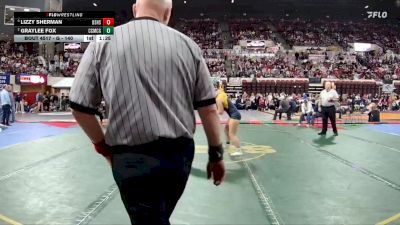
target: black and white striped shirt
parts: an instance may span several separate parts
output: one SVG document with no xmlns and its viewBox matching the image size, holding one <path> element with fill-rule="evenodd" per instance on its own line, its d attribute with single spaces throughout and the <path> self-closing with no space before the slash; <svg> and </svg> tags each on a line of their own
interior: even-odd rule
<svg viewBox="0 0 400 225">
<path fill-rule="evenodd" d="M 192 138 L 195 131 L 194 108 L 215 104 L 215 95 L 209 72 L 201 51 L 197 44 L 185 35 L 151 18 L 146 17 L 137 19 L 121 26 L 115 28 L 113 40 L 109 42 L 99 43 L 91 43 L 86 50 L 80 64 L 70 93 L 71 107 L 75 110 L 94 115 L 103 98 L 109 111 L 109 125 L 106 132 L 106 143 L 112 146 L 121 145 L 137 145 L 154 141 L 161 137 L 170 138 L 186 137 Z"/>
</svg>

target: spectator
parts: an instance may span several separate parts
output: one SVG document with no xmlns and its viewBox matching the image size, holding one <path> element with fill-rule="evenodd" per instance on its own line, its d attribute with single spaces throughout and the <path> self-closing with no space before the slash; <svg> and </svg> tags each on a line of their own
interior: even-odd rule
<svg viewBox="0 0 400 225">
<path fill-rule="evenodd" d="M 235 102 L 235 107 L 239 110 L 243 110 L 245 105 L 243 102 L 242 97 L 239 95 Z"/>
<path fill-rule="evenodd" d="M 313 115 L 314 111 L 312 105 L 312 104 L 308 99 L 304 99 L 303 103 L 301 105 L 301 114 L 298 126 L 301 126 L 302 121 L 306 119 L 307 123 L 307 127 L 314 124 L 314 120 Z"/>
<path fill-rule="evenodd" d="M 258 110 L 261 111 L 265 111 L 266 109 L 266 101 L 265 97 L 261 95 L 259 98 L 258 103 Z"/>
<path fill-rule="evenodd" d="M 250 109 L 255 110 L 257 109 L 256 101 L 256 97 L 254 93 L 252 93 L 250 97 Z"/>
<path fill-rule="evenodd" d="M 12 102 L 11 101 L 9 93 L 9 88 L 6 84 L 5 86 L 4 84 L 3 89 L 0 94 L 1 103 L 2 107 L 2 125 L 6 126 L 10 126 L 9 119 L 10 119 L 11 107 Z"/>
<path fill-rule="evenodd" d="M 297 112 L 298 112 L 298 106 L 296 102 L 296 99 L 291 96 L 291 97 L 288 98 L 290 107 L 291 117 Z"/>
<path fill-rule="evenodd" d="M 21 104 L 23 108 L 22 109 L 22 110 L 23 115 L 26 111 L 25 109 L 24 111 L 24 106 L 27 105 L 27 94 L 25 94 L 22 96 L 21 103 Z"/>
<path fill-rule="evenodd" d="M 44 110 L 43 105 L 44 99 L 44 95 L 40 92 L 38 92 L 36 96 L 36 102 L 37 106 L 36 108 L 37 112 L 36 110 L 37 114 L 39 112 L 43 112 Z"/>
<path fill-rule="evenodd" d="M 22 97 L 21 93 L 18 93 L 15 98 L 16 108 L 16 113 L 21 113 L 23 110 Z"/>
<path fill-rule="evenodd" d="M 43 107 L 44 111 L 50 111 L 50 95 L 48 91 L 47 90 L 43 97 Z"/>
<path fill-rule="evenodd" d="M 280 100 L 279 107 L 280 108 L 276 109 L 274 115 L 273 120 L 276 120 L 277 115 L 279 114 L 279 119 L 280 121 L 282 117 L 282 113 L 287 113 L 287 120 L 291 120 L 291 115 L 290 106 L 289 102 L 288 97 L 282 97 Z"/>
<path fill-rule="evenodd" d="M 368 112 L 368 122 L 380 122 L 380 113 L 378 109 L 376 104 L 375 103 L 371 103 L 369 107 L 370 108 L 370 112 Z"/>
<path fill-rule="evenodd" d="M 15 98 L 13 93 L 13 89 L 12 85 L 8 85 L 7 88 L 8 88 L 9 96 L 11 103 L 10 113 L 10 117 L 9 119 L 10 123 L 14 123 L 16 119 L 15 120 L 16 106 Z"/>
<path fill-rule="evenodd" d="M 60 103 L 61 109 L 59 110 L 63 111 L 66 111 L 66 97 L 64 93 L 61 94 L 61 99 Z"/>
</svg>

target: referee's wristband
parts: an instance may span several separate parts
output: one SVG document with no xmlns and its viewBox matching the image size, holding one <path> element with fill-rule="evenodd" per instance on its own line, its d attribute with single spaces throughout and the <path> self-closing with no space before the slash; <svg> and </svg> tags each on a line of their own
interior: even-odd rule
<svg viewBox="0 0 400 225">
<path fill-rule="evenodd" d="M 220 146 L 209 146 L 209 152 L 208 150 L 209 158 L 209 162 L 215 163 L 220 161 L 224 159 L 223 158 L 224 150 L 222 144 L 218 145 Z"/>
</svg>

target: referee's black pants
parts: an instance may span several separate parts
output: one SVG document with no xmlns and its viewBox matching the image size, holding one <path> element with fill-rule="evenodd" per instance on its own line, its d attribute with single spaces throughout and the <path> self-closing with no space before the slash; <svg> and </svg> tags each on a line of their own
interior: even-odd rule
<svg viewBox="0 0 400 225">
<path fill-rule="evenodd" d="M 173 211 L 185 188 L 190 173 L 194 155 L 194 143 L 193 139 L 184 138 L 172 139 L 163 138 L 147 144 L 132 147 L 124 146 L 111 147 L 113 154 L 113 174 L 120 191 L 122 200 L 129 215 L 132 224 L 141 224 L 145 225 L 156 224 L 170 224 L 169 219 Z"/>
<path fill-rule="evenodd" d="M 335 106 L 330 106 L 328 107 L 321 107 L 322 109 L 322 116 L 323 128 L 322 133 L 326 133 L 327 132 L 328 124 L 328 119 L 329 117 L 332 127 L 334 133 L 337 133 L 336 120 L 336 110 Z"/>
<path fill-rule="evenodd" d="M 5 125 L 9 125 L 9 121 L 11 113 L 11 105 L 7 104 L 6 105 L 2 105 L 2 124 Z"/>
</svg>

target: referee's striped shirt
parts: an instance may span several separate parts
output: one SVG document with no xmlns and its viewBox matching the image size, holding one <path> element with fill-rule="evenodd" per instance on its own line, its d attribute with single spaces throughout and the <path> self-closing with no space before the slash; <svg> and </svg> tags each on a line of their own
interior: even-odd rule
<svg viewBox="0 0 400 225">
<path fill-rule="evenodd" d="M 137 145 L 155 141 L 161 137 L 170 138 L 186 137 L 192 138 L 195 131 L 194 108 L 215 104 L 215 95 L 209 72 L 201 51 L 197 44 L 185 35 L 163 24 L 152 18 L 142 17 L 115 28 L 113 41 L 101 43 L 91 43 L 86 50 L 79 66 L 70 94 L 71 108 L 84 113 L 95 114 L 103 97 L 109 112 L 109 125 L 106 132 L 106 143 L 112 146 L 121 145 Z"/>
</svg>

